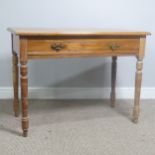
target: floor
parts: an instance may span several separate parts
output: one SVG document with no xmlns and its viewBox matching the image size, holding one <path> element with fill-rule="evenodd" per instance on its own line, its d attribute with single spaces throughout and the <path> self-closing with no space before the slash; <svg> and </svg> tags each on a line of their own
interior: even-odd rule
<svg viewBox="0 0 155 155">
<path fill-rule="evenodd" d="M 29 100 L 29 114 L 30 120 L 29 137 L 23 138 L 21 134 L 21 123 L 20 125 L 21 115 L 17 118 L 13 117 L 12 104 L 12 100 L 0 100 L 0 155 L 155 155 L 155 100 L 142 100 L 141 115 L 138 125 L 131 122 L 133 102 L 132 100 L 117 100 L 116 108 L 111 108 L 109 100 Z"/>
</svg>

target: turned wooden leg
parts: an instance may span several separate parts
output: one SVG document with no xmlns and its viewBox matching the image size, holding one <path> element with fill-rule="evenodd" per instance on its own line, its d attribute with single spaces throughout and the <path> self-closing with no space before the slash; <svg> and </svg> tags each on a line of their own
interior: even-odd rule
<svg viewBox="0 0 155 155">
<path fill-rule="evenodd" d="M 138 122 L 138 118 L 140 113 L 140 98 L 141 86 L 142 76 L 143 60 L 139 58 L 137 58 L 136 70 L 135 83 L 135 91 L 134 102 L 133 117 L 133 122 L 137 123 Z"/>
<path fill-rule="evenodd" d="M 112 59 L 111 74 L 111 106 L 114 107 L 115 107 L 115 102 L 116 96 L 115 91 L 116 79 L 117 65 L 117 57 L 115 56 L 113 56 Z"/>
<path fill-rule="evenodd" d="M 19 104 L 18 89 L 18 57 L 16 53 L 14 52 L 13 51 L 12 62 L 12 68 L 13 74 L 12 72 L 13 76 L 13 86 L 14 92 L 13 107 L 16 118 L 17 117 L 19 116 Z"/>
<path fill-rule="evenodd" d="M 23 136 L 26 137 L 28 136 L 28 125 L 29 127 L 28 122 L 29 124 L 28 119 L 28 97 L 27 99 L 28 95 L 28 85 L 27 70 L 27 63 L 25 62 L 21 62 L 20 72 L 21 76 L 21 92 L 22 108 L 22 122 Z"/>
</svg>

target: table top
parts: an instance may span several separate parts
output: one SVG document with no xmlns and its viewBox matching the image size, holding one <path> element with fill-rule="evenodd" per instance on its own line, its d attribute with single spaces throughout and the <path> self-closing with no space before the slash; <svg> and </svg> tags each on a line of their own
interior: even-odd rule
<svg viewBox="0 0 155 155">
<path fill-rule="evenodd" d="M 150 33 L 149 32 L 135 31 L 127 31 L 116 29 L 117 30 L 101 29 L 64 29 L 46 28 L 7 28 L 9 29 L 7 30 L 16 35 L 23 36 L 61 36 L 80 35 L 87 35 L 106 36 L 117 36 L 115 35 L 124 36 L 143 36 L 150 35 Z"/>
</svg>

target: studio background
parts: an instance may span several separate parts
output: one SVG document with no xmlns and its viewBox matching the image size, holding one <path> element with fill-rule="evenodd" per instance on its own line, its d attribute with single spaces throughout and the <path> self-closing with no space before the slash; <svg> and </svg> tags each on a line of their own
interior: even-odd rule
<svg viewBox="0 0 155 155">
<path fill-rule="evenodd" d="M 12 1 L 8 0 L 0 0 L 0 63 L 1 61 L 0 70 L 1 71 L 0 78 L 0 98 L 12 98 L 12 70 L 11 38 L 10 33 L 5 30 L 9 27 L 29 27 L 66 28 L 98 28 L 140 31 L 149 31 L 152 35 L 147 38 L 146 49 L 146 53 L 144 61 L 142 91 L 142 98 L 155 98 L 155 72 L 154 68 L 155 56 L 155 22 L 154 18 L 155 14 L 155 1 L 153 0 L 108 0 L 109 1 L 101 0 L 77 0 L 79 1 L 71 0 L 25 0 L 27 1 L 16 0 Z M 111 58 L 106 58 L 89 58 L 55 59 L 29 61 L 28 68 L 29 66 L 29 86 L 30 88 L 29 92 L 31 98 L 41 97 L 48 98 L 105 98 L 109 96 L 110 89 L 111 65 Z M 117 96 L 120 98 L 133 98 L 134 89 L 134 76 L 136 68 L 136 60 L 134 57 L 126 58 L 118 58 L 117 87 Z"/>
</svg>

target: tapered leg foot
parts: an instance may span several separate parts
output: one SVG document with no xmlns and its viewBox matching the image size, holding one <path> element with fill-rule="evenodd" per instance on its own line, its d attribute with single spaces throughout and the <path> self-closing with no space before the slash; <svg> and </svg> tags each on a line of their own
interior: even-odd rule
<svg viewBox="0 0 155 155">
<path fill-rule="evenodd" d="M 115 99 L 116 101 L 115 93 L 111 93 L 111 107 L 114 108 L 115 106 Z"/>
<path fill-rule="evenodd" d="M 19 101 L 17 102 L 13 102 L 14 108 L 14 115 L 15 117 L 19 117 L 20 112 L 19 111 Z"/>
<path fill-rule="evenodd" d="M 139 106 L 134 106 L 133 113 L 133 121 L 134 123 L 138 123 L 138 121 L 140 110 L 140 106 L 138 105 Z"/>
<path fill-rule="evenodd" d="M 15 112 L 14 116 L 15 114 L 15 117 L 19 117 L 19 112 Z"/>
<path fill-rule="evenodd" d="M 133 121 L 136 125 L 138 122 L 138 118 L 134 118 Z"/>
<path fill-rule="evenodd" d="M 113 56 L 112 59 L 111 74 L 111 107 L 115 107 L 115 103 L 116 97 L 115 93 L 116 79 L 117 64 L 117 57 L 115 56 Z"/>
<path fill-rule="evenodd" d="M 23 137 L 28 137 L 28 130 L 23 130 Z"/>
</svg>

